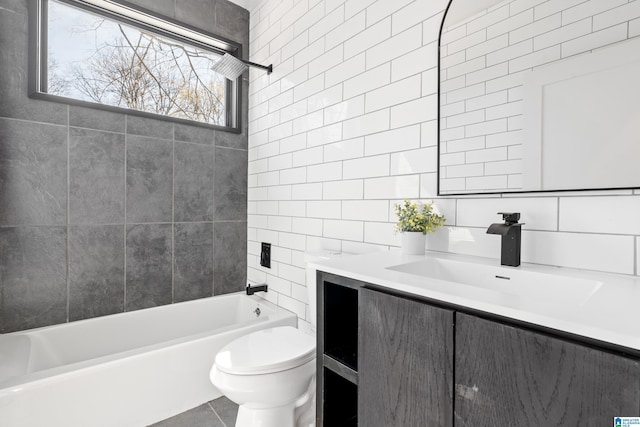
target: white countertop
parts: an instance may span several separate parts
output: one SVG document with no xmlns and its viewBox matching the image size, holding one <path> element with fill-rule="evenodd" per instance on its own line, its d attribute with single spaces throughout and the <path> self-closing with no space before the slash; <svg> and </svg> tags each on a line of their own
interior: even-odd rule
<svg viewBox="0 0 640 427">
<path fill-rule="evenodd" d="M 640 351 L 640 277 L 629 276 L 523 263 L 520 267 L 501 267 L 498 260 L 485 258 L 427 251 L 425 256 L 406 255 L 397 250 L 393 251 L 349 256 L 314 262 L 309 265 L 321 271 L 351 278 L 394 290 L 428 298 L 554 329 L 634 349 Z M 508 294 L 452 282 L 386 269 L 389 267 L 422 260 L 426 257 L 432 257 L 495 266 L 497 271 L 502 271 L 506 268 L 601 281 L 602 285 L 585 301 L 560 302 L 551 294 L 525 298 L 518 296 L 516 292 Z"/>
</svg>

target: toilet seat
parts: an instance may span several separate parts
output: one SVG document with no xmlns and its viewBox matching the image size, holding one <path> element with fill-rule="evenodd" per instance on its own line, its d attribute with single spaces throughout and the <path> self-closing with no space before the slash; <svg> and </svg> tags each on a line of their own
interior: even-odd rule
<svg viewBox="0 0 640 427">
<path fill-rule="evenodd" d="M 304 333 L 291 326 L 283 326 L 256 331 L 240 337 L 223 347 L 216 356 L 215 365 L 222 372 L 235 375 L 250 375 L 274 373 L 294 368 L 314 360 L 316 346 L 315 337 Z"/>
</svg>

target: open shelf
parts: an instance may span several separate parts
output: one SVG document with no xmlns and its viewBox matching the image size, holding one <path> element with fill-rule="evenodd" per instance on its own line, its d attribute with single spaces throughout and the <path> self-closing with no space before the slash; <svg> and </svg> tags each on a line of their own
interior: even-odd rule
<svg viewBox="0 0 640 427">
<path fill-rule="evenodd" d="M 345 365 L 335 360 L 329 356 L 325 355 L 323 357 L 323 363 L 324 367 L 329 369 L 340 376 L 357 385 L 358 383 L 358 373 Z"/>
<path fill-rule="evenodd" d="M 324 406 L 323 410 L 325 426 L 356 427 L 358 424 L 357 407 L 358 393 L 357 385 L 328 369 L 324 367 Z"/>
<path fill-rule="evenodd" d="M 324 286 L 324 353 L 357 372 L 358 315 L 358 289 L 339 285 L 325 281 Z"/>
</svg>

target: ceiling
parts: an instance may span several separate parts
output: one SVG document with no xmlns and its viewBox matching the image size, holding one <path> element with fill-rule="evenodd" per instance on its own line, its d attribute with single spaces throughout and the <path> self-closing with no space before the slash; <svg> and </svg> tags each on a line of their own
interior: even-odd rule
<svg viewBox="0 0 640 427">
<path fill-rule="evenodd" d="M 261 0 L 230 0 L 231 2 L 236 4 L 250 11 L 251 11 L 256 7 L 257 7 Z"/>
</svg>

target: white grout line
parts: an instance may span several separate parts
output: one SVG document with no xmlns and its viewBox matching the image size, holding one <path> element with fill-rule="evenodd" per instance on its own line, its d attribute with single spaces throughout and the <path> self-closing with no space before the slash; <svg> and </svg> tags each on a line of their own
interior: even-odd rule
<svg viewBox="0 0 640 427">
<path fill-rule="evenodd" d="M 127 312 L 127 230 L 128 226 L 127 219 L 127 166 L 128 134 L 128 115 L 125 115 L 125 161 L 124 166 L 125 170 L 124 191 L 124 195 L 125 201 L 124 205 L 123 248 L 124 265 L 123 272 L 124 276 L 123 281 L 123 306 L 122 308 L 123 312 Z"/>
<path fill-rule="evenodd" d="M 175 302 L 174 298 L 175 294 L 174 284 L 174 275 L 175 271 L 174 267 L 175 261 L 175 150 L 176 146 L 175 135 L 175 125 L 172 125 L 172 204 L 171 227 L 171 256 L 170 260 L 171 264 L 171 303 Z"/>
<path fill-rule="evenodd" d="M 70 235 L 70 125 L 70 107 L 67 105 L 67 127 L 66 125 L 67 133 L 66 141 L 67 149 L 67 159 L 66 182 L 67 186 L 66 193 L 67 198 L 66 209 L 66 276 L 66 321 L 69 322 L 70 316 L 70 247 L 69 243 Z"/>
<path fill-rule="evenodd" d="M 213 207 L 212 218 L 213 222 L 211 232 L 212 243 L 211 266 L 212 270 L 211 283 L 211 296 L 215 295 L 215 262 L 216 258 L 215 229 L 215 223 L 223 221 L 216 221 L 215 212 L 215 175 L 216 167 L 215 169 L 216 151 L 217 147 L 215 143 L 216 134 L 214 134 L 214 143 L 212 155 L 213 159 L 212 160 L 213 169 L 212 178 L 213 192 L 214 196 L 213 201 Z"/>
</svg>

